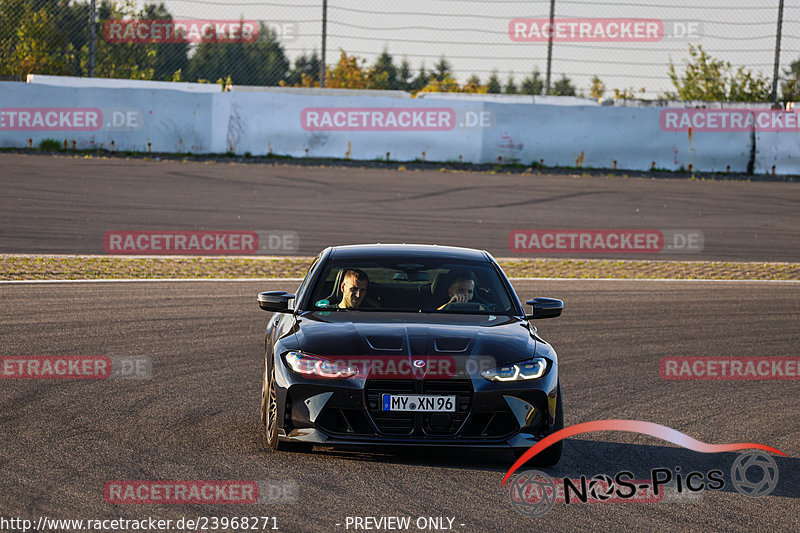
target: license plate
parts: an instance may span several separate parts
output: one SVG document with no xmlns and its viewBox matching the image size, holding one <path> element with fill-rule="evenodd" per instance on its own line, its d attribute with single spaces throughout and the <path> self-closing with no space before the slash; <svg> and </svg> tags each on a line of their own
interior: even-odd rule
<svg viewBox="0 0 800 533">
<path fill-rule="evenodd" d="M 383 394 L 382 399 L 382 411 L 408 411 L 431 412 L 454 412 L 456 397 L 452 396 L 424 395 L 407 395 Z"/>
</svg>

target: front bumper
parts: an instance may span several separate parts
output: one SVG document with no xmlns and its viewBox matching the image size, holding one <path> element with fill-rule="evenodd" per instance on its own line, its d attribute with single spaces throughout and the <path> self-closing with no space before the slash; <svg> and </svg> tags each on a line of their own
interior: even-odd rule
<svg viewBox="0 0 800 533">
<path fill-rule="evenodd" d="M 451 446 L 485 448 L 528 448 L 553 431 L 556 401 L 557 375 L 554 368 L 542 378 L 528 382 L 496 383 L 477 377 L 447 380 L 368 380 L 304 379 L 284 368 L 280 373 L 285 381 L 279 392 L 279 413 L 283 422 L 278 434 L 281 440 L 338 446 Z M 456 397 L 456 409 L 454 413 L 381 412 L 381 395 L 386 393 L 447 395 Z"/>
</svg>

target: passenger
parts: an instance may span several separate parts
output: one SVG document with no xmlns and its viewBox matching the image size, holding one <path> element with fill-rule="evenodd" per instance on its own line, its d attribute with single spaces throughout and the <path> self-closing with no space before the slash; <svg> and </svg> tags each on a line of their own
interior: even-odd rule
<svg viewBox="0 0 800 533">
<path fill-rule="evenodd" d="M 362 303 L 366 295 L 369 281 L 367 274 L 361 270 L 355 269 L 345 271 L 340 288 L 342 295 L 342 299 L 338 306 L 339 308 L 350 309 L 358 309 Z"/>
</svg>

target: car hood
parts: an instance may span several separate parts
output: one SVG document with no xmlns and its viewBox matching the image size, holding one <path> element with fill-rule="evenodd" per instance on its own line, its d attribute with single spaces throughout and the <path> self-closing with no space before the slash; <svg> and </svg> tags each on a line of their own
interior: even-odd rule
<svg viewBox="0 0 800 533">
<path fill-rule="evenodd" d="M 295 332 L 299 348 L 307 353 L 325 356 L 352 356 L 375 355 L 398 356 L 426 356 L 437 355 L 461 357 L 466 356 L 480 356 L 494 359 L 499 364 L 521 361 L 533 356 L 536 345 L 526 322 L 518 318 L 500 315 L 496 316 L 429 313 L 377 313 L 354 311 L 327 312 L 316 311 L 304 313 L 298 316 Z"/>
</svg>

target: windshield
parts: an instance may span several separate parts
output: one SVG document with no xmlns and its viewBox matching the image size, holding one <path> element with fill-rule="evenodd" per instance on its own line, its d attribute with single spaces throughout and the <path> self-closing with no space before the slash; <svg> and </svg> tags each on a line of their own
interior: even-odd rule
<svg viewBox="0 0 800 533">
<path fill-rule="evenodd" d="M 481 314 L 516 314 L 512 298 L 505 287 L 500 276 L 490 262 L 437 261 L 402 258 L 380 260 L 330 260 L 317 280 L 306 309 L 321 311 L 345 310 L 360 311 L 458 313 Z"/>
</svg>

